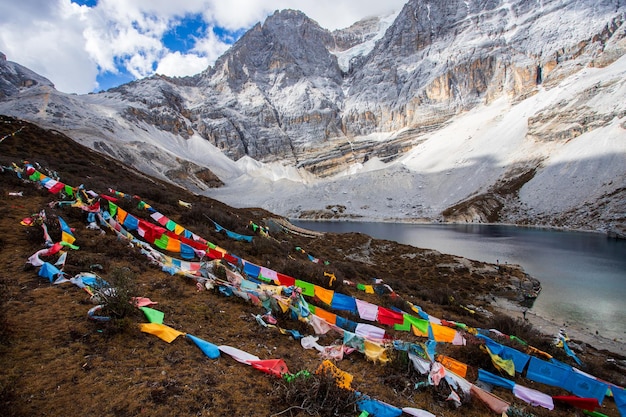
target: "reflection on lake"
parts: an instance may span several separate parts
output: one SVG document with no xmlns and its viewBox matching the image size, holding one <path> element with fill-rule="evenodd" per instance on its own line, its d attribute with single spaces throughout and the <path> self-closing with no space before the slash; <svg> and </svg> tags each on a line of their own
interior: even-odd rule
<svg viewBox="0 0 626 417">
<path fill-rule="evenodd" d="M 489 263 L 504 262 L 521 265 L 528 274 L 540 280 L 543 288 L 541 294 L 532 307 L 532 311 L 557 323 L 586 323 L 585 327 L 611 339 L 626 340 L 626 241 L 609 239 L 602 234 L 551 230 L 497 225 L 435 225 L 364 222 L 321 222 L 292 220 L 295 225 L 313 230 L 328 232 L 358 232 L 367 234 L 375 238 L 391 240 L 421 248 L 427 248 Z"/>
</svg>

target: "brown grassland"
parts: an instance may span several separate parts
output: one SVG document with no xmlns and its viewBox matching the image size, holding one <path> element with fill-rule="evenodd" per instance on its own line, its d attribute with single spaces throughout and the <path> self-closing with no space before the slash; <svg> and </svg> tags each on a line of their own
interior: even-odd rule
<svg viewBox="0 0 626 417">
<path fill-rule="evenodd" d="M 64 270 L 69 276 L 92 270 L 108 281 L 125 273 L 135 294 L 159 302 L 154 308 L 165 312 L 164 324 L 219 345 L 231 345 L 264 359 L 283 358 L 293 374 L 300 370 L 315 371 L 322 361 L 315 350 L 304 350 L 298 342 L 274 329 L 261 327 L 252 316 L 264 310 L 235 297 L 225 297 L 216 290 L 199 290 L 192 279 L 167 274 L 149 263 L 146 257 L 110 232 L 104 234 L 86 228 L 86 214 L 77 208 L 49 206 L 60 198 L 31 182 L 20 180 L 11 170 L 0 173 L 0 404 L 2 416 L 306 416 L 358 416 L 350 392 L 341 391 L 320 376 L 288 383 L 239 363 L 226 355 L 212 361 L 183 336 L 169 344 L 139 330 L 138 324 L 147 321 L 138 309 L 108 323 L 89 321 L 87 311 L 93 305 L 88 294 L 72 284 L 53 285 L 25 263 L 28 257 L 44 247 L 42 228 L 19 225 L 22 219 L 45 208 L 53 241 L 60 241 L 57 215 L 74 228 L 79 250 L 70 250 Z M 329 284 L 323 272 L 333 272 L 338 278 L 332 289 L 384 306 L 401 305 L 398 298 L 363 293 L 343 283 L 344 279 L 367 284 L 375 277 L 390 285 L 401 298 L 414 302 L 432 315 L 483 328 L 495 328 L 518 337 L 568 363 L 572 363 L 562 350 L 551 345 L 552 335 L 542 335 L 525 322 L 505 316 L 489 314 L 491 295 L 519 297 L 512 280 L 526 279 L 523 270 L 512 266 L 498 270 L 496 266 L 356 234 L 328 234 L 312 238 L 284 232 L 271 232 L 271 238 L 255 237 L 252 243 L 236 242 L 217 232 L 207 217 L 238 233 L 250 234 L 249 221 L 264 225 L 273 214 L 257 208 L 236 209 L 143 174 L 81 146 L 64 135 L 0 115 L 0 138 L 24 126 L 20 132 L 0 142 L 0 165 L 5 166 L 27 160 L 57 174 L 64 183 L 104 193 L 110 188 L 136 195 L 178 223 L 210 241 L 247 260 L 319 285 Z M 425 378 L 412 371 L 400 353 L 387 365 L 375 364 L 356 351 L 335 365 L 354 376 L 353 389 L 398 407 L 423 408 L 438 416 L 490 416 L 495 414 L 473 397 L 456 410 L 447 400 L 445 388 L 422 387 Z M 625 372 L 619 365 L 625 358 L 578 342 L 585 371 L 622 386 L 626 384 Z M 497 373 L 487 354 L 480 350 L 476 339 L 469 336 L 467 346 L 444 346 L 438 351 L 470 365 L 469 381 L 475 380 L 478 367 Z M 514 397 L 510 391 L 496 388 L 494 393 L 514 405 L 519 416 L 583 416 L 582 411 L 559 405 L 552 411 L 530 406 Z M 309 326 L 278 315 L 279 326 L 313 335 Z M 567 395 L 564 391 L 516 377 L 517 382 L 553 395 Z M 147 212 L 137 209 L 137 200 L 123 200 L 119 205 L 138 217 L 147 218 Z M 299 246 L 315 256 L 330 262 L 327 266 L 312 263 L 294 248 Z M 606 398 L 600 411 L 610 416 L 619 416 L 612 398 Z M 339 336 L 332 332 L 319 338 L 320 345 L 332 345 Z M 393 335 L 406 340 L 421 341 L 415 336 L 390 330 Z M 179 199 L 193 204 L 190 210 L 177 205 Z M 474 314 L 460 306 L 474 305 Z M 23 192 L 23 196 L 9 196 L 9 192 Z"/>
</svg>

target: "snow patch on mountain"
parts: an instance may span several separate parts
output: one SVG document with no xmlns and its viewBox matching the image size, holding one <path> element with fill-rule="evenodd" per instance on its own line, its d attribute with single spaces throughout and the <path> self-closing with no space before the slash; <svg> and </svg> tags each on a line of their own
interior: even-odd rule
<svg viewBox="0 0 626 417">
<path fill-rule="evenodd" d="M 288 180 L 295 182 L 307 182 L 315 180 L 314 176 L 306 171 L 297 168 L 292 165 L 281 162 L 264 163 L 253 159 L 247 156 L 244 156 L 235 163 L 240 170 L 242 175 L 246 177 L 257 177 L 272 181 Z"/>
<path fill-rule="evenodd" d="M 350 62 L 355 58 L 361 56 L 365 56 L 372 51 L 377 41 L 383 37 L 386 31 L 393 23 L 400 12 L 400 10 L 389 15 L 380 18 L 377 23 L 375 34 L 369 39 L 346 50 L 330 49 L 330 52 L 336 56 L 340 67 L 342 71 L 347 73 L 350 69 Z"/>
</svg>

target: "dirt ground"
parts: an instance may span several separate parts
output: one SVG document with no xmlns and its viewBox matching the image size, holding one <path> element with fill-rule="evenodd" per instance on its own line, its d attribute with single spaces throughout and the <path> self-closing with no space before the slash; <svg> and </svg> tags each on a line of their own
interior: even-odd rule
<svg viewBox="0 0 626 417">
<path fill-rule="evenodd" d="M 225 297 L 216 290 L 199 290 L 192 279 L 170 275 L 151 265 L 143 254 L 111 234 L 87 229 L 86 214 L 77 208 L 49 206 L 59 198 L 31 182 L 21 181 L 10 169 L 0 173 L 0 370 L 0 408 L 4 416 L 302 416 L 309 415 L 301 406 L 286 401 L 280 380 L 239 363 L 226 355 L 210 360 L 186 337 L 180 337 L 169 344 L 152 335 L 140 332 L 138 324 L 147 321 L 139 309 L 123 319 L 106 323 L 89 320 L 86 313 L 93 305 L 88 294 L 72 284 L 53 285 L 25 263 L 30 255 L 45 247 L 41 228 L 20 225 L 21 220 L 45 209 L 51 224 L 60 215 L 75 231 L 77 250 L 69 251 L 64 271 L 70 275 L 91 271 L 106 279 L 122 269 L 132 274 L 136 295 L 158 302 L 155 308 L 165 313 L 164 324 L 218 345 L 233 346 L 264 359 L 283 358 L 292 374 L 302 370 L 315 371 L 322 361 L 316 351 L 303 349 L 300 343 L 274 329 L 261 327 L 252 316 L 265 311 L 236 297 Z M 251 243 L 237 242 L 216 231 L 207 216 L 237 233 L 252 234 L 247 222 L 265 224 L 273 215 L 261 209 L 236 209 L 148 177 L 80 146 L 63 135 L 0 116 L 0 139 L 24 126 L 19 133 L 0 141 L 0 165 L 6 166 L 26 160 L 40 164 L 42 170 L 55 171 L 64 183 L 104 193 L 110 188 L 137 195 L 176 222 L 237 255 L 255 263 L 319 285 L 327 285 L 326 270 L 337 276 L 333 289 L 384 306 L 395 306 L 403 299 L 415 303 L 434 316 L 461 322 L 473 327 L 496 328 L 518 336 L 568 364 L 573 362 L 551 343 L 554 334 L 541 334 L 528 323 L 494 312 L 491 302 L 495 296 L 519 301 L 522 291 L 518 283 L 530 280 L 522 270 L 513 266 L 505 268 L 355 234 L 332 234 L 311 238 L 275 231 L 270 239 L 257 237 Z M 399 358 L 388 365 L 374 364 L 356 351 L 335 365 L 354 376 L 353 389 L 398 407 L 423 408 L 438 416 L 488 416 L 495 415 L 474 397 L 457 409 L 431 387 L 414 387 L 420 381 Z M 587 372 L 621 386 L 626 385 L 625 357 L 579 340 L 572 340 Z M 464 346 L 442 346 L 440 352 L 470 365 L 469 380 L 475 379 L 478 367 L 497 373 L 487 355 L 474 342 Z M 495 388 L 494 393 L 514 405 L 522 416 L 582 416 L 583 412 L 560 404 L 552 411 L 530 406 L 514 397 L 510 391 Z M 370 284 L 375 277 L 393 287 L 396 296 L 363 293 L 341 281 Z M 279 315 L 279 326 L 313 335 L 309 326 Z M 554 395 L 567 395 L 564 391 L 516 377 L 518 383 Z M 136 207 L 137 199 L 119 204 L 138 217 L 148 218 L 145 212 Z M 600 411 L 608 416 L 619 416 L 612 398 L 606 398 Z M 296 247 L 330 263 L 326 266 L 310 262 Z M 340 336 L 332 332 L 319 339 L 320 345 L 332 345 Z M 407 333 L 389 333 L 408 341 L 424 341 Z M 61 232 L 50 226 L 50 234 L 56 242 Z M 192 203 L 193 209 L 180 208 L 178 200 Z"/>
</svg>

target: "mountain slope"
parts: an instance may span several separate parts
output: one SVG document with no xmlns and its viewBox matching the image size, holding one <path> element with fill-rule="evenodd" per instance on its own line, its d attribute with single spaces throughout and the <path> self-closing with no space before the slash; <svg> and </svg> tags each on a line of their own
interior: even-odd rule
<svg viewBox="0 0 626 417">
<path fill-rule="evenodd" d="M 250 235 L 249 221 L 264 225 L 273 214 L 260 209 L 237 209 L 144 174 L 79 145 L 65 135 L 12 118 L 0 117 L 0 178 L 0 260 L 3 266 L 0 282 L 0 403 L 5 416 L 62 415 L 206 415 L 269 416 L 292 407 L 293 415 L 309 415 L 300 409 L 303 400 L 290 402 L 279 385 L 288 383 L 222 355 L 211 360 L 184 334 L 169 343 L 140 331 L 139 324 L 148 321 L 138 308 L 121 319 L 108 322 L 89 319 L 87 313 L 96 301 L 84 290 L 68 282 L 55 284 L 38 274 L 38 269 L 25 263 L 32 254 L 45 247 L 43 228 L 22 226 L 19 221 L 45 209 L 49 235 L 55 241 L 61 240 L 60 217 L 71 227 L 78 249 L 69 249 L 62 268 L 69 278 L 89 271 L 114 284 L 122 272 L 129 280 L 124 288 L 158 303 L 151 307 L 165 314 L 163 324 L 212 343 L 234 347 L 264 359 L 283 358 L 292 374 L 304 369 L 314 373 L 323 360 L 316 350 L 302 348 L 301 343 L 271 327 L 262 327 L 254 317 L 266 313 L 266 308 L 233 296 L 228 297 L 216 288 L 206 290 L 189 277 L 173 275 L 153 263 L 143 250 L 110 231 L 90 229 L 88 215 L 82 208 L 58 203 L 72 201 L 61 193 L 53 194 L 37 182 L 20 179 L 10 167 L 26 159 L 44 173 L 55 176 L 69 186 L 84 184 L 84 189 L 102 195 L 117 196 L 119 209 L 148 222 L 154 221 L 137 201 L 144 201 L 173 221 L 246 260 L 390 308 L 400 305 L 400 297 L 409 298 L 433 315 L 467 324 L 510 332 L 563 361 L 573 362 L 551 342 L 554 335 L 544 335 L 512 318 L 491 316 L 490 300 L 495 295 L 522 296 L 521 283 L 530 279 L 519 267 L 488 264 L 355 234 L 326 234 L 314 238 L 273 230 L 269 239 L 256 235 L 252 242 L 235 241 L 216 229 L 207 216 L 233 231 Z M 427 375 L 417 376 L 399 359 L 386 366 L 367 359 L 365 355 L 355 352 L 336 365 L 354 376 L 352 388 L 397 407 L 420 407 L 438 415 L 487 417 L 494 414 L 475 397 L 466 399 L 458 410 L 446 400 L 446 387 L 426 387 Z M 623 356 L 573 340 L 586 371 L 619 385 L 624 385 Z M 463 347 L 447 344 L 438 351 L 472 366 L 469 378 L 475 382 L 477 366 L 496 373 L 488 354 L 478 349 L 478 340 Z M 394 294 L 368 294 L 342 282 L 347 278 L 356 284 L 371 285 L 374 275 L 395 289 Z M 312 335 L 313 328 L 290 318 L 290 314 L 275 314 L 279 326 Z M 572 409 L 558 406 L 553 410 L 531 409 L 536 417 L 570 417 Z M 520 410 L 529 406 L 508 390 L 498 390 L 497 394 Z M 404 340 L 419 341 L 426 340 L 386 325 L 386 332 Z M 603 402 L 602 413 L 618 415 L 613 399 L 608 398 Z M 312 262 L 298 247 L 330 262 L 327 266 Z M 319 335 L 319 344 L 333 345 L 338 334 Z M 329 397 L 316 399 L 303 391 L 312 407 L 327 403 Z M 532 386 L 544 392 L 561 394 L 561 390 L 538 384 Z M 337 278 L 331 287 L 324 272 L 332 272 Z M 355 407 L 349 412 L 322 415 L 356 416 Z M 110 186 L 128 194 L 123 197 L 108 190 Z M 180 199 L 192 204 L 191 209 L 178 205 Z M 470 302 L 475 313 L 459 307 Z M 529 383 L 519 374 L 515 382 Z M 57 256 L 41 256 L 52 263 Z M 310 388 L 306 383 L 295 388 Z M 420 390 L 412 389 L 420 381 Z M 104 209 L 107 199 L 99 202 Z"/>
<path fill-rule="evenodd" d="M 80 96 L 64 95 L 45 82 L 23 85 L 5 70 L 0 111 L 70 133 L 80 142 L 159 177 L 223 198 L 234 204 L 258 204 L 293 216 L 335 204 L 347 205 L 350 217 L 468 221 L 501 221 L 600 229 L 623 228 L 624 144 L 623 56 L 625 49 L 626 2 L 620 1 L 518 0 L 412 1 L 390 20 L 370 18 L 342 31 L 329 32 L 301 13 L 291 10 L 277 12 L 250 30 L 210 68 L 197 76 L 178 79 L 156 76 L 121 86 L 103 93 Z M 223 191 L 210 191 L 202 178 L 209 168 L 226 186 Z M 312 197 L 312 207 L 304 207 L 300 192 Z M 245 202 L 236 200 L 243 190 L 249 195 Z M 16 68 L 16 64 L 0 61 L 0 67 Z M 471 119 L 484 121 L 478 126 Z"/>
</svg>

